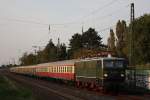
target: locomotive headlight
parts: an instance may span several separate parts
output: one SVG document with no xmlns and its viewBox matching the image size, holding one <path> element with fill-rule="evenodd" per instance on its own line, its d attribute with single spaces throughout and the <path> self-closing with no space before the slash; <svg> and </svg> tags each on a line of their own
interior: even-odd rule
<svg viewBox="0 0 150 100">
<path fill-rule="evenodd" d="M 108 77 L 108 74 L 104 74 L 104 77 Z"/>
<path fill-rule="evenodd" d="M 121 77 L 124 77 L 124 74 L 121 74 Z"/>
</svg>

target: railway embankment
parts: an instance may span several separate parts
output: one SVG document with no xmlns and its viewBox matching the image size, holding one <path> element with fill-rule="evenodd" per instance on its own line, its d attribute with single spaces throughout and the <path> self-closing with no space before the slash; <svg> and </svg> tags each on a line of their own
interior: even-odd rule
<svg viewBox="0 0 150 100">
<path fill-rule="evenodd" d="M 20 86 L 16 84 L 16 82 L 11 80 L 5 76 L 4 77 L 1 73 L 0 75 L 0 100 L 35 100 L 33 97 L 30 89 L 28 89 L 21 87 Z"/>
</svg>

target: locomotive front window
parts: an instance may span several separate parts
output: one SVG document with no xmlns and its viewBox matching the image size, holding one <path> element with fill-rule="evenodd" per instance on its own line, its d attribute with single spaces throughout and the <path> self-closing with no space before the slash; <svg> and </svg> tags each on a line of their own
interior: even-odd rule
<svg viewBox="0 0 150 100">
<path fill-rule="evenodd" d="M 124 66 L 124 62 L 121 60 L 117 61 L 115 61 L 115 66 L 118 67 L 122 68 Z"/>
<path fill-rule="evenodd" d="M 111 68 L 123 68 L 124 66 L 124 61 L 122 60 L 104 60 L 104 67 Z"/>
<path fill-rule="evenodd" d="M 113 68 L 114 66 L 114 61 L 107 60 L 105 61 L 104 62 L 104 66 L 109 68 Z"/>
</svg>

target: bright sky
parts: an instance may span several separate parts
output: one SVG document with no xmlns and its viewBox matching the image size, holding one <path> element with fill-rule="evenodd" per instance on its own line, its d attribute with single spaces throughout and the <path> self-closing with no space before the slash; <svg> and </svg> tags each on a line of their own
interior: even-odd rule
<svg viewBox="0 0 150 100">
<path fill-rule="evenodd" d="M 17 64 L 19 56 L 20 58 L 25 51 L 29 53 L 34 51 L 34 48 L 31 46 L 39 46 L 44 47 L 47 43 L 51 37 L 56 45 L 58 37 L 60 38 L 60 41 L 68 45 L 69 40 L 74 33 L 81 33 L 82 27 L 83 25 L 85 31 L 90 27 L 94 27 L 99 34 L 103 39 L 103 43 L 107 44 L 107 39 L 109 35 L 109 28 L 116 28 L 114 26 L 119 19 L 129 21 L 130 17 L 130 3 L 133 2 L 135 3 L 135 17 L 138 17 L 146 13 L 150 13 L 150 0 L 0 0 L 0 65 L 3 64 L 13 63 L 15 61 Z M 49 23 L 51 27 L 50 34 L 48 29 L 49 27 Z"/>
</svg>

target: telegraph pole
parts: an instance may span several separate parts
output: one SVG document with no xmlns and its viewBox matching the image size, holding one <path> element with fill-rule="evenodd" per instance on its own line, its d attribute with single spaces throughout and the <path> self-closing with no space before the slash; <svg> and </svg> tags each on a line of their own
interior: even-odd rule
<svg viewBox="0 0 150 100">
<path fill-rule="evenodd" d="M 131 27 L 130 28 L 130 51 L 129 58 L 130 64 L 129 62 L 130 66 L 134 64 L 133 61 L 134 51 L 133 53 L 134 49 L 134 34 L 133 36 L 134 32 L 134 28 L 132 27 L 134 27 L 133 23 L 135 18 L 134 3 L 131 3 L 131 10 L 130 23 Z"/>
</svg>

